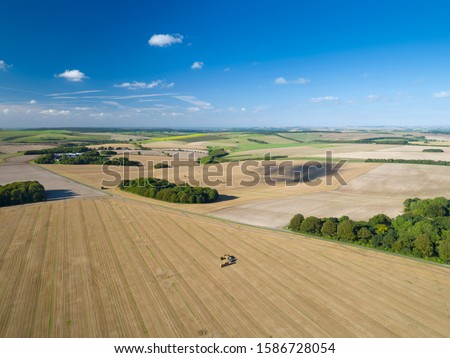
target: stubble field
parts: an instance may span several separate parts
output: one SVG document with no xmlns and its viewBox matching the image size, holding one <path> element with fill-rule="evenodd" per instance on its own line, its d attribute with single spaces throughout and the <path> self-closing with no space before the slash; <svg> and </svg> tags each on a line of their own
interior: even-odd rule
<svg viewBox="0 0 450 358">
<path fill-rule="evenodd" d="M 423 262 L 287 233 L 270 231 L 233 224 L 195 215 L 113 198 L 89 198 L 45 203 L 0 209 L 0 217 L 3 224 L 0 228 L 0 336 L 7 337 L 324 337 L 450 337 L 450 309 L 447 298 L 450 294 L 450 269 Z M 239 259 L 236 265 L 220 269 L 218 257 L 226 253 L 233 254 Z"/>
</svg>

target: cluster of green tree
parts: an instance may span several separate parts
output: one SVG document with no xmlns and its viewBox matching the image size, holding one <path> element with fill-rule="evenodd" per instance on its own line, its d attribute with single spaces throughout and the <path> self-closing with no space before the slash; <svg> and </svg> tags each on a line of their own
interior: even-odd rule
<svg viewBox="0 0 450 358">
<path fill-rule="evenodd" d="M 120 183 L 119 188 L 126 191 L 146 197 L 165 201 L 175 203 L 210 203 L 218 200 L 219 196 L 217 190 L 206 187 L 193 187 L 186 184 L 178 185 L 167 181 L 167 180 L 149 177 L 131 180 L 125 180 Z"/>
<path fill-rule="evenodd" d="M 27 181 L 23 182 L 15 182 L 4 185 L 0 185 L 0 207 L 22 204 L 29 203 L 44 201 L 45 199 L 45 189 L 39 182 L 35 181 Z"/>
<path fill-rule="evenodd" d="M 392 219 L 383 214 L 379 214 L 367 221 L 353 221 L 346 216 L 339 218 L 324 218 L 320 219 L 313 216 L 304 218 L 300 213 L 292 218 L 288 228 L 294 231 L 317 235 L 330 239 L 348 242 L 402 254 L 431 259 L 441 262 L 450 263 L 450 200 L 443 198 L 427 199 L 423 200 L 415 198 L 404 201 L 404 214 Z"/>
<path fill-rule="evenodd" d="M 423 149 L 422 152 L 440 153 L 444 152 L 444 150 L 439 148 L 429 148 L 427 149 Z"/>
<path fill-rule="evenodd" d="M 229 154 L 224 148 L 209 148 L 208 155 L 200 159 L 199 162 L 201 164 L 206 164 L 215 163 L 219 162 L 219 158 L 221 158 Z"/>
<path fill-rule="evenodd" d="M 101 150 L 100 153 L 102 156 L 106 156 L 117 155 L 117 152 L 113 150 Z"/>
<path fill-rule="evenodd" d="M 448 130 L 431 130 L 429 131 L 428 132 L 428 133 L 435 134 L 450 134 L 450 131 Z"/>
<path fill-rule="evenodd" d="M 168 163 L 161 162 L 163 163 L 158 163 L 154 165 L 154 167 L 155 169 L 168 168 L 170 167 Z"/>
<path fill-rule="evenodd" d="M 107 159 L 102 162 L 101 164 L 117 166 L 143 166 L 143 164 L 141 162 L 137 161 L 132 161 L 125 157 L 119 157 L 117 158 Z"/>
<path fill-rule="evenodd" d="M 261 140 L 259 140 L 251 138 L 247 138 L 248 141 L 254 142 L 260 144 L 269 144 L 268 142 Z"/>
<path fill-rule="evenodd" d="M 75 145 L 75 144 L 68 143 L 57 147 L 56 148 L 52 148 L 37 150 L 30 150 L 24 151 L 24 155 L 37 155 L 37 154 L 41 155 L 45 154 L 62 153 L 81 153 L 90 151 L 91 149 L 88 148 L 84 146 Z"/>
<path fill-rule="evenodd" d="M 410 139 L 406 139 L 402 137 L 378 137 L 374 138 L 367 138 L 354 141 L 357 143 L 366 143 L 371 144 L 369 143 L 382 144 L 393 144 L 404 145 L 408 144 Z"/>
<path fill-rule="evenodd" d="M 444 161 L 438 160 L 440 161 L 421 159 L 374 159 L 370 158 L 365 160 L 365 162 L 382 163 L 391 163 L 410 164 L 414 164 L 433 165 L 446 166 L 450 166 L 450 162 L 448 161 Z"/>
<path fill-rule="evenodd" d="M 90 150 L 77 156 L 72 156 L 67 153 L 62 155 L 58 157 L 52 153 L 42 155 L 34 161 L 39 164 L 53 164 L 57 163 L 61 164 L 78 165 L 95 164 L 100 165 L 107 164 L 105 165 L 128 166 L 142 166 L 142 163 L 136 161 L 132 161 L 127 158 L 113 158 L 111 159 L 107 156 L 101 156 L 99 152 L 95 150 Z"/>
</svg>

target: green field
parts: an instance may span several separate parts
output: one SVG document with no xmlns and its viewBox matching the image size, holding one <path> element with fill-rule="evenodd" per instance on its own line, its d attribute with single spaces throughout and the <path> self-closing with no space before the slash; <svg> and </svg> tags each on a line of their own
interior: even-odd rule
<svg viewBox="0 0 450 358">
<path fill-rule="evenodd" d="M 13 143 L 48 143 L 74 141 L 84 141 L 89 142 L 93 141 L 97 142 L 104 141 L 108 141 L 112 138 L 110 134 L 101 134 L 103 133 L 94 134 L 77 132 L 66 130 L 0 130 L 0 142 Z"/>
<path fill-rule="evenodd" d="M 207 147 L 218 148 L 223 148 L 230 152 L 230 157 L 239 156 L 239 152 L 251 150 L 281 148 L 304 146 L 311 146 L 321 148 L 329 147 L 331 143 L 314 142 L 314 138 L 320 138 L 317 133 L 296 133 L 292 134 L 292 139 L 287 137 L 291 133 L 269 133 L 233 132 L 213 132 L 209 133 L 197 133 L 163 136 L 140 142 L 148 144 L 155 142 L 168 141 L 177 142 L 181 145 L 188 143 L 201 142 Z M 301 137 L 302 140 L 296 139 Z"/>
<path fill-rule="evenodd" d="M 179 141 L 185 143 L 197 142 L 202 141 L 211 141 L 218 140 L 222 139 L 222 137 L 218 135 L 211 134 L 195 133 L 190 134 L 171 136 L 167 136 L 154 138 L 150 139 L 152 140 L 144 141 L 144 143 L 150 143 L 154 141 Z"/>
</svg>

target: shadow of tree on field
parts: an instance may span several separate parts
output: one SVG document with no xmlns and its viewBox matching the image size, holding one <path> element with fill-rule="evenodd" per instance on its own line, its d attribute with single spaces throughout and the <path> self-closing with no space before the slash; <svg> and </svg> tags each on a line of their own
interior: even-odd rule
<svg viewBox="0 0 450 358">
<path fill-rule="evenodd" d="M 52 190 L 46 190 L 45 193 L 46 199 L 49 201 L 59 200 L 71 198 L 79 196 L 80 195 L 70 190 L 62 189 L 54 189 Z"/>
</svg>

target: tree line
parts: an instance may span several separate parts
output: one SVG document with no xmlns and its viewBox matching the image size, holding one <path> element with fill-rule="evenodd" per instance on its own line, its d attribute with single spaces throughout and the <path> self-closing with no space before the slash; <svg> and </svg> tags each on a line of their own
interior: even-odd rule
<svg viewBox="0 0 450 358">
<path fill-rule="evenodd" d="M 4 185 L 0 185 L 0 207 L 44 201 L 45 199 L 45 190 L 42 184 L 37 181 L 27 181 L 23 182 L 15 182 Z"/>
<path fill-rule="evenodd" d="M 99 151 L 90 149 L 85 147 L 62 147 L 63 151 L 54 151 L 57 148 L 53 148 L 52 152 L 44 154 L 35 160 L 35 163 L 40 164 L 53 164 L 57 163 L 61 164 L 80 165 L 91 164 L 104 165 L 102 164 L 120 166 L 143 166 L 139 161 L 132 161 L 124 157 L 114 158 L 110 158 L 111 155 L 118 154 L 113 151 L 103 151 L 100 153 Z M 75 149 L 84 149 L 79 152 Z M 80 155 L 70 155 L 76 153 Z"/>
<path fill-rule="evenodd" d="M 119 186 L 120 189 L 146 197 L 174 203 L 187 203 L 192 204 L 199 203 L 210 203 L 218 200 L 219 195 L 216 189 L 205 187 L 193 187 L 186 184 L 177 184 L 168 182 L 167 180 L 149 177 L 150 178 L 141 178 L 130 180 L 123 180 Z"/>
<path fill-rule="evenodd" d="M 269 144 L 268 142 L 261 140 L 251 138 L 247 138 L 248 141 L 253 142 L 260 144 Z"/>
<path fill-rule="evenodd" d="M 439 161 L 423 159 L 375 159 L 369 158 L 364 161 L 370 163 L 390 163 L 411 164 L 431 165 L 446 166 L 450 166 L 450 161 L 443 161 L 439 160 Z"/>
<path fill-rule="evenodd" d="M 433 199 L 407 199 L 404 203 L 404 213 L 393 219 L 383 214 L 376 215 L 367 221 L 354 221 L 346 216 L 339 218 L 319 218 L 312 216 L 306 218 L 301 214 L 296 215 L 291 219 L 288 229 L 293 231 L 311 234 L 330 239 L 352 243 L 401 254 L 430 259 L 439 262 L 450 263 L 450 200 L 441 197 Z"/>
<path fill-rule="evenodd" d="M 58 153 L 80 153 L 89 151 L 91 150 L 87 147 L 68 143 L 57 147 L 56 148 L 52 148 L 37 150 L 30 150 L 24 151 L 24 155 L 36 155 L 41 154 L 39 155 Z"/>
</svg>

